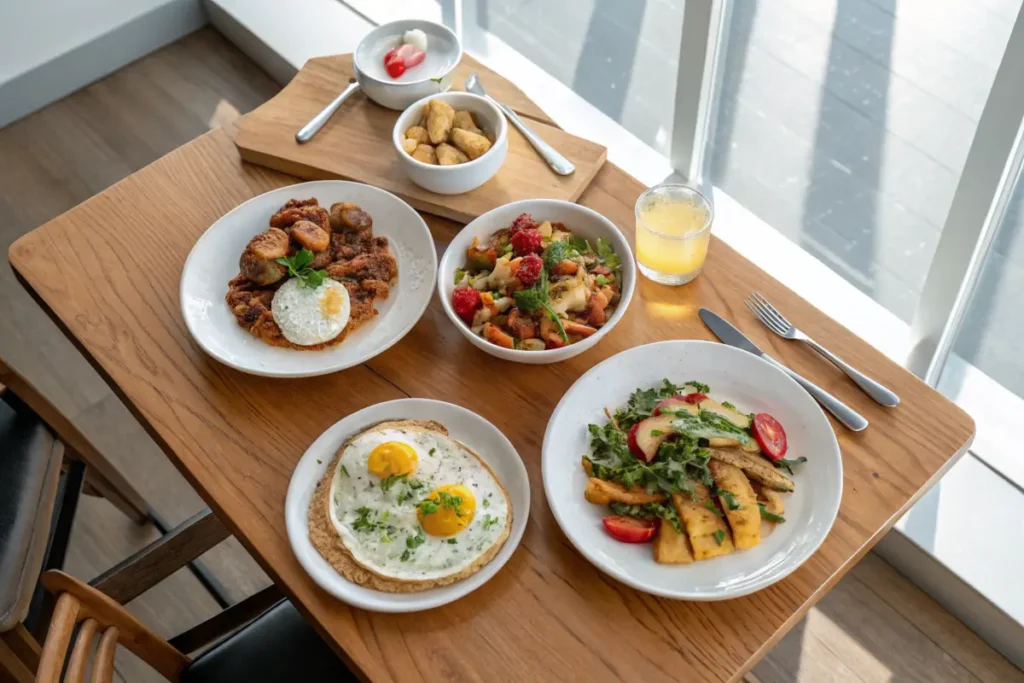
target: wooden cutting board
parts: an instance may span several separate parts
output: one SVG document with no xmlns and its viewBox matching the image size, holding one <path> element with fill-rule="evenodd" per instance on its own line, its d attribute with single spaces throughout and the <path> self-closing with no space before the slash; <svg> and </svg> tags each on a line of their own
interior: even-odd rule
<svg viewBox="0 0 1024 683">
<path fill-rule="evenodd" d="M 335 97 L 353 76 L 351 54 L 309 60 L 295 77 L 278 95 L 245 117 L 235 142 L 244 160 L 308 179 L 347 179 L 367 183 L 397 194 L 417 209 L 465 223 L 491 209 L 513 201 L 531 198 L 556 198 L 575 202 L 606 160 L 607 148 L 569 134 L 551 124 L 549 119 L 518 90 L 502 86 L 504 79 L 486 77 L 493 73 L 466 55 L 457 69 L 455 83 L 460 90 L 468 73 L 478 71 L 485 87 L 492 88 L 491 94 L 524 116 L 532 129 L 574 163 L 577 171 L 569 176 L 557 176 L 510 123 L 508 127 L 509 146 L 506 160 L 496 176 L 477 189 L 460 195 L 438 195 L 411 183 L 398 163 L 390 135 L 400 113 L 377 105 L 360 92 L 355 93 L 310 142 L 300 145 L 294 139 L 295 132 Z"/>
</svg>

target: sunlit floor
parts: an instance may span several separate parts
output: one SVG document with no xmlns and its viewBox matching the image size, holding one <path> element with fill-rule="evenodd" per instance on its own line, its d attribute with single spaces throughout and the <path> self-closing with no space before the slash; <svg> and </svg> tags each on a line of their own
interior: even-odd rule
<svg viewBox="0 0 1024 683">
<path fill-rule="evenodd" d="M 6 220 L 0 223 L 0 244 L 4 249 L 17 237 L 211 127 L 225 123 L 273 95 L 277 89 L 270 79 L 214 31 L 207 28 L 0 132 L 0 201 Z M 1024 682 L 1024 675 L 879 558 L 869 554 L 752 670 L 750 681 L 928 681 Z M 6 264 L 0 267 L 0 356 L 45 390 L 57 406 L 118 466 L 162 516 L 175 524 L 202 508 L 202 502 L 94 372 L 17 284 Z M 85 497 L 78 511 L 67 567 L 75 575 L 89 579 L 154 539 L 155 528 L 134 526 L 104 500 Z M 129 608 L 155 630 L 169 637 L 214 614 L 218 608 L 212 597 L 186 569 L 133 602 Z M 270 582 L 234 539 L 209 552 L 202 560 L 224 587 L 231 600 L 242 599 Z M 163 680 L 121 649 L 117 664 L 118 680 L 131 682 Z"/>
</svg>

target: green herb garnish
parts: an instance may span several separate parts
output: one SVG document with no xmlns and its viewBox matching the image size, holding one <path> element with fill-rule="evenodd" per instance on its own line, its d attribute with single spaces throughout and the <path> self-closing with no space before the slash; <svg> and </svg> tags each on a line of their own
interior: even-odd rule
<svg viewBox="0 0 1024 683">
<path fill-rule="evenodd" d="M 546 268 L 542 268 L 540 278 L 531 288 L 517 291 L 513 294 L 517 305 L 524 313 L 534 313 L 543 308 L 551 320 L 556 324 L 560 337 L 564 342 L 568 342 L 568 336 L 558 316 L 549 304 L 548 277 Z"/>
<path fill-rule="evenodd" d="M 806 457 L 802 456 L 795 459 L 781 459 L 774 461 L 774 464 L 777 468 L 784 469 L 790 474 L 794 474 L 792 467 L 803 463 L 807 461 Z"/>
<path fill-rule="evenodd" d="M 426 499 L 421 502 L 418 507 L 420 511 L 424 516 L 435 513 L 439 508 L 438 504 L 434 501 L 430 499 Z"/>
<path fill-rule="evenodd" d="M 462 498 L 459 496 L 455 496 L 443 491 L 439 491 L 437 495 L 440 506 L 446 508 L 454 510 L 457 517 L 461 517 L 461 508 Z"/>
<path fill-rule="evenodd" d="M 732 410 L 736 411 L 736 406 L 727 401 L 720 402 L 723 407 Z"/>
<path fill-rule="evenodd" d="M 725 538 L 725 531 L 721 529 L 717 529 L 712 535 L 716 542 L 720 545 L 722 544 Z"/>
<path fill-rule="evenodd" d="M 401 482 L 407 477 L 409 473 L 402 473 L 404 474 L 390 475 L 381 480 L 380 485 L 381 489 L 386 492 L 390 491 L 395 484 Z"/>
<path fill-rule="evenodd" d="M 499 522 L 499 519 L 488 514 L 487 514 L 482 522 L 482 526 L 484 530 L 489 530 Z"/>
<path fill-rule="evenodd" d="M 434 456 L 436 452 L 436 448 L 430 448 L 427 455 Z"/>
<path fill-rule="evenodd" d="M 482 507 L 487 508 L 491 505 L 490 504 L 489 499 L 484 499 L 482 503 Z"/>
<path fill-rule="evenodd" d="M 621 268 L 621 260 L 618 254 L 615 253 L 610 241 L 602 237 L 597 239 L 597 252 L 599 261 L 613 271 L 618 272 Z"/>
<path fill-rule="evenodd" d="M 542 255 L 542 259 L 545 267 L 550 271 L 559 263 L 564 260 L 571 259 L 579 256 L 579 251 L 574 248 L 566 241 L 553 241 L 547 246 Z"/>
<path fill-rule="evenodd" d="M 315 257 L 311 250 L 303 248 L 293 256 L 278 258 L 276 262 L 287 267 L 289 276 L 297 278 L 300 286 L 317 289 L 328 277 L 327 272 L 323 270 L 315 270 L 310 267 Z"/>
<path fill-rule="evenodd" d="M 672 525 L 677 532 L 683 533 L 682 526 L 676 510 L 672 504 L 650 503 L 639 505 L 630 505 L 613 500 L 609 507 L 615 514 L 649 520 L 659 518 Z"/>
<path fill-rule="evenodd" d="M 407 536 L 406 541 L 406 545 L 408 549 L 414 549 L 423 544 L 426 540 L 422 528 L 418 528 L 416 535 Z"/>
<path fill-rule="evenodd" d="M 465 276 L 465 271 L 461 268 L 456 268 L 454 272 L 454 285 L 458 286 Z"/>
<path fill-rule="evenodd" d="M 406 549 L 402 554 L 399 561 L 406 562 L 410 559 L 412 555 L 412 551 L 408 549 Z"/>
<path fill-rule="evenodd" d="M 458 543 L 457 539 L 453 538 L 449 538 L 451 539 L 447 539 L 446 543 L 454 545 Z"/>
<path fill-rule="evenodd" d="M 767 521 L 778 523 L 783 523 L 786 521 L 784 517 L 767 511 L 765 505 L 762 503 L 758 503 L 761 518 Z"/>
<path fill-rule="evenodd" d="M 694 381 L 688 381 L 683 384 L 685 385 L 692 386 L 697 392 L 707 394 L 711 393 L 711 389 L 709 385 L 700 382 Z"/>
<path fill-rule="evenodd" d="M 716 516 L 721 518 L 724 517 L 724 514 L 712 500 L 709 498 L 705 500 L 704 507 L 713 512 Z"/>
<path fill-rule="evenodd" d="M 589 241 L 584 238 L 573 235 L 571 235 L 564 241 L 574 250 L 580 254 L 593 254 L 594 251 L 589 242 Z"/>
<path fill-rule="evenodd" d="M 720 497 L 725 501 L 727 508 L 731 511 L 742 510 L 742 506 L 735 498 L 734 494 L 728 491 L 719 491 Z"/>
<path fill-rule="evenodd" d="M 348 471 L 345 465 L 343 463 L 340 467 L 340 469 L 341 473 L 348 477 L 350 476 Z"/>
</svg>

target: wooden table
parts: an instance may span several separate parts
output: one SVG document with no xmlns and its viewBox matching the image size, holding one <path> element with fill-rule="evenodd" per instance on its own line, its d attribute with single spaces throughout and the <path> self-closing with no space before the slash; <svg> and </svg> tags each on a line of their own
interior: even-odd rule
<svg viewBox="0 0 1024 683">
<path fill-rule="evenodd" d="M 672 289 L 642 279 L 626 317 L 597 347 L 571 360 L 547 367 L 500 362 L 469 345 L 448 321 L 436 300 L 406 339 L 364 365 L 321 378 L 273 381 L 236 372 L 209 359 L 191 340 L 179 311 L 179 273 L 194 242 L 212 223 L 244 200 L 297 179 L 241 162 L 232 141 L 235 130 L 224 127 L 199 138 L 20 239 L 10 250 L 10 261 L 28 287 L 88 357 L 193 486 L 348 663 L 370 681 L 553 680 L 736 681 L 781 638 L 954 462 L 973 438 L 974 423 L 964 412 L 715 239 L 704 274 L 688 286 Z M 586 369 L 621 350 L 658 339 L 712 339 L 696 314 L 703 305 L 725 315 L 776 357 L 841 398 L 869 419 L 872 427 L 857 435 L 835 425 L 844 459 L 845 488 L 838 520 L 822 548 L 794 574 L 772 587 L 745 598 L 716 603 L 676 602 L 641 594 L 603 575 L 573 550 L 553 519 L 542 492 L 540 449 L 546 422 L 557 400 Z M 529 524 L 519 549 L 494 579 L 473 594 L 446 607 L 415 615 L 374 614 L 349 608 L 316 588 L 293 556 L 285 532 L 283 505 L 291 471 L 308 444 L 338 419 L 370 404 L 406 396 L 431 397 L 464 405 L 496 424 L 512 441 L 527 464 L 533 492 Z M 804 329 L 856 366 L 883 380 L 903 398 L 898 409 L 881 409 L 810 349 L 773 338 L 742 305 L 743 297 L 757 289 Z M 629 236 L 633 231 L 633 205 L 643 185 L 608 163 L 579 201 L 612 219 Z M 425 215 L 440 253 L 460 227 L 450 222 Z M 488 88 L 527 111 L 533 106 L 510 85 L 489 75 Z M 495 372 L 509 381 L 494 383 Z"/>
</svg>

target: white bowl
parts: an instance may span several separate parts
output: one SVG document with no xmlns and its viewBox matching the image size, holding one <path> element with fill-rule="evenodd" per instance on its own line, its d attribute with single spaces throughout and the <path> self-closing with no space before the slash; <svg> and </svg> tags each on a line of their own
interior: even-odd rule
<svg viewBox="0 0 1024 683">
<path fill-rule="evenodd" d="M 423 97 L 445 91 L 451 87 L 454 77 L 454 71 L 462 58 L 462 48 L 459 39 L 448 27 L 428 21 L 410 19 L 397 21 L 379 26 L 364 37 L 357 47 L 353 61 L 355 74 L 360 87 L 370 99 L 385 107 L 396 110 L 402 110 Z M 403 32 L 414 29 L 422 30 L 427 36 L 428 47 L 424 61 L 395 79 L 390 77 L 385 69 L 383 61 L 386 53 L 401 43 Z"/>
<path fill-rule="evenodd" d="M 562 361 L 580 354 L 597 344 L 622 318 L 632 298 L 636 281 L 636 268 L 632 252 L 626 239 L 610 220 L 588 208 L 562 200 L 548 199 L 529 199 L 507 204 L 485 213 L 463 228 L 449 245 L 440 262 L 437 289 L 444 310 L 452 322 L 472 344 L 489 354 L 507 360 L 530 364 L 544 364 Z M 475 236 L 482 242 L 499 229 L 506 228 L 522 213 L 530 213 L 536 221 L 563 222 L 573 234 L 589 239 L 593 245 L 599 236 L 609 240 L 622 262 L 622 283 L 621 300 L 612 316 L 598 332 L 576 343 L 557 349 L 534 351 L 507 349 L 490 343 L 474 333 L 455 313 L 451 305 L 455 269 L 464 265 L 466 252 Z"/>
<path fill-rule="evenodd" d="M 549 418 L 542 447 L 542 478 L 549 507 L 563 532 L 582 555 L 602 571 L 632 587 L 658 596 L 686 600 L 719 600 L 740 597 L 769 586 L 793 572 L 818 549 L 832 528 L 843 494 L 843 463 L 834 431 L 818 404 L 792 379 L 775 366 L 747 352 L 718 343 L 701 341 L 667 341 L 630 348 L 593 367 L 570 387 Z M 658 386 L 666 378 L 678 384 L 692 379 L 709 384 L 712 397 L 733 402 L 744 412 L 768 412 L 778 419 L 787 433 L 790 459 L 805 455 L 809 461 L 794 468 L 795 492 L 785 495 L 785 520 L 755 548 L 687 565 L 656 564 L 649 544 L 625 544 L 612 539 L 601 526 L 609 508 L 592 504 L 583 498 L 588 479 L 580 464 L 580 456 L 591 452 L 587 424 L 606 424 L 605 410 L 622 406 L 636 388 Z"/>
<path fill-rule="evenodd" d="M 400 115 L 393 130 L 393 143 L 400 163 L 411 180 L 428 191 L 447 195 L 460 194 L 476 188 L 488 181 L 498 172 L 507 155 L 507 122 L 500 110 L 488 99 L 474 94 L 462 92 L 449 92 L 428 96 L 414 103 Z M 446 166 L 428 164 L 415 159 L 402 148 L 401 142 L 407 129 L 417 123 L 427 102 L 434 99 L 442 99 L 458 111 L 466 110 L 471 112 L 482 130 L 493 133 L 495 137 L 492 147 L 477 159 L 461 164 Z"/>
<path fill-rule="evenodd" d="M 525 530 L 530 510 L 530 486 L 526 469 L 518 453 L 502 432 L 484 418 L 462 407 L 435 400 L 410 398 L 376 404 L 345 417 L 322 434 L 306 451 L 293 472 L 285 502 L 285 521 L 290 544 L 301 565 L 319 586 L 332 595 L 350 605 L 364 609 L 382 612 L 409 612 L 428 609 L 449 603 L 477 589 L 493 577 L 515 552 Z M 325 473 L 338 449 L 348 438 L 372 425 L 388 419 L 436 420 L 445 426 L 453 438 L 467 445 L 488 464 L 508 491 L 513 518 L 511 532 L 504 545 L 490 562 L 470 577 L 446 586 L 410 593 L 385 593 L 348 582 L 316 550 L 309 539 L 308 514 L 315 487 Z"/>
</svg>

